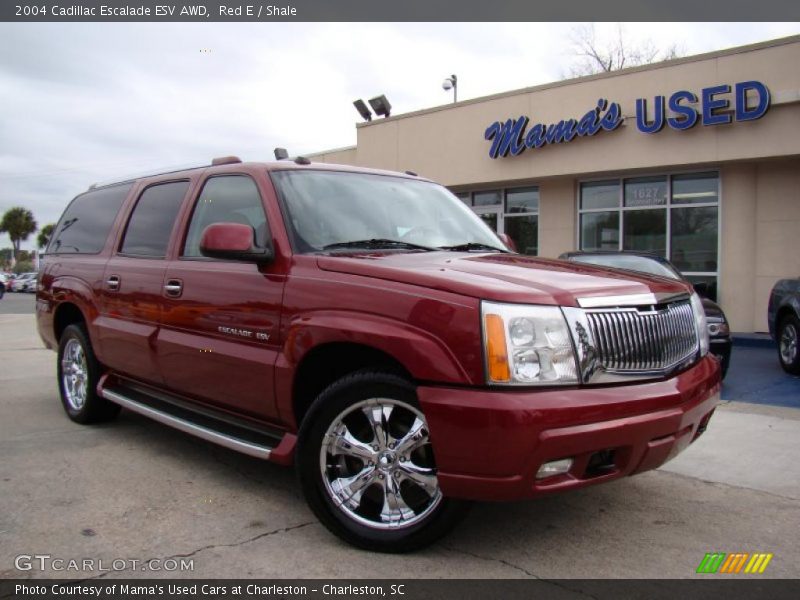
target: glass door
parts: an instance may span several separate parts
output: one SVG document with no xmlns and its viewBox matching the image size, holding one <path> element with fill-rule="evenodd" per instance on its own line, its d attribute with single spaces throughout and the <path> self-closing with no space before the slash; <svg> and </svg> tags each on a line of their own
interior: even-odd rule
<svg viewBox="0 0 800 600">
<path fill-rule="evenodd" d="M 503 233 L 503 216 L 502 207 L 500 206 L 484 207 L 478 206 L 473 208 L 474 212 L 496 233 Z"/>
</svg>

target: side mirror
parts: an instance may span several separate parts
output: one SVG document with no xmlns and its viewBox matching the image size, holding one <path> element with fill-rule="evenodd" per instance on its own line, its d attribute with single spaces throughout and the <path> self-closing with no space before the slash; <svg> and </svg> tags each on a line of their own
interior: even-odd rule
<svg viewBox="0 0 800 600">
<path fill-rule="evenodd" d="M 209 225 L 203 232 L 200 243 L 200 251 L 203 256 L 222 259 L 262 263 L 271 262 L 273 255 L 271 248 L 259 249 L 254 248 L 254 231 L 252 227 L 239 223 L 223 222 Z"/>
<path fill-rule="evenodd" d="M 518 252 L 516 245 L 512 238 L 505 233 L 497 234 L 499 238 L 508 249 L 515 253 L 519 253 Z"/>
</svg>

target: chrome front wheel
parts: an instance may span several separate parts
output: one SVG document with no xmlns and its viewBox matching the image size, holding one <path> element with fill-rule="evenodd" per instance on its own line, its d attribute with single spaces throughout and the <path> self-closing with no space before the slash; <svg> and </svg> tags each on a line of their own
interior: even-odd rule
<svg viewBox="0 0 800 600">
<path fill-rule="evenodd" d="M 296 454 L 296 467 L 302 489 L 310 507 L 323 524 L 333 533 L 349 543 L 368 550 L 394 553 L 410 551 L 429 545 L 447 533 L 466 515 L 468 503 L 446 497 L 441 489 L 432 438 L 425 415 L 419 405 L 415 386 L 406 379 L 393 373 L 367 369 L 346 375 L 322 391 L 304 416 L 298 435 Z"/>
<path fill-rule="evenodd" d="M 794 375 L 800 375 L 800 320 L 795 315 L 791 314 L 783 318 L 779 326 L 777 338 L 780 362 L 783 369 L 787 372 Z"/>
<path fill-rule="evenodd" d="M 411 526 L 421 521 L 435 509 L 442 498 L 437 479 L 427 425 L 423 414 L 414 407 L 401 401 L 387 398 L 370 398 L 348 407 L 335 418 L 326 431 L 320 451 L 320 466 L 326 490 L 334 504 L 354 521 L 375 529 L 393 529 Z"/>
</svg>

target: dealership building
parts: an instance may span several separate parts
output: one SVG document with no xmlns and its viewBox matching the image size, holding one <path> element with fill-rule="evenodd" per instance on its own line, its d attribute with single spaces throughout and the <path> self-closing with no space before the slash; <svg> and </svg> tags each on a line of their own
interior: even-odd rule
<svg viewBox="0 0 800 600">
<path fill-rule="evenodd" d="M 770 290 L 776 279 L 800 276 L 800 35 L 777 40 L 640 67 L 537 86 L 365 122 L 357 126 L 357 146 L 313 154 L 311 160 L 418 173 L 446 185 L 495 230 L 510 235 L 520 252 L 550 258 L 570 250 L 617 249 L 653 251 L 669 258 L 694 282 L 703 282 L 725 310 L 735 332 L 767 331 L 766 310 Z"/>
</svg>

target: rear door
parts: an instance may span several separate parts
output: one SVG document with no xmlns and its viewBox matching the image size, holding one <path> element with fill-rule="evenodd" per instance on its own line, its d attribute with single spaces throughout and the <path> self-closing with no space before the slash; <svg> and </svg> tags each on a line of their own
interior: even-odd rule
<svg viewBox="0 0 800 600">
<path fill-rule="evenodd" d="M 167 254 L 179 210 L 190 188 L 190 180 L 185 179 L 172 181 L 157 181 L 142 189 L 131 212 L 124 230 L 105 268 L 99 305 L 100 315 L 96 323 L 105 364 L 116 372 L 147 382 L 157 384 L 163 383 L 158 363 L 156 347 Z"/>
<path fill-rule="evenodd" d="M 173 260 L 168 263 L 162 294 L 163 307 L 159 337 L 159 359 L 166 384 L 175 391 L 216 407 L 257 418 L 269 420 L 278 417 L 274 402 L 273 371 L 279 348 L 278 329 L 285 277 L 276 264 L 258 265 L 253 263 L 212 259 L 201 256 L 199 245 L 203 230 L 213 223 L 233 222 L 252 226 L 255 246 L 262 247 L 272 244 L 262 193 L 254 179 L 245 173 L 231 173 L 206 177 L 186 222 L 185 230 Z"/>
</svg>

